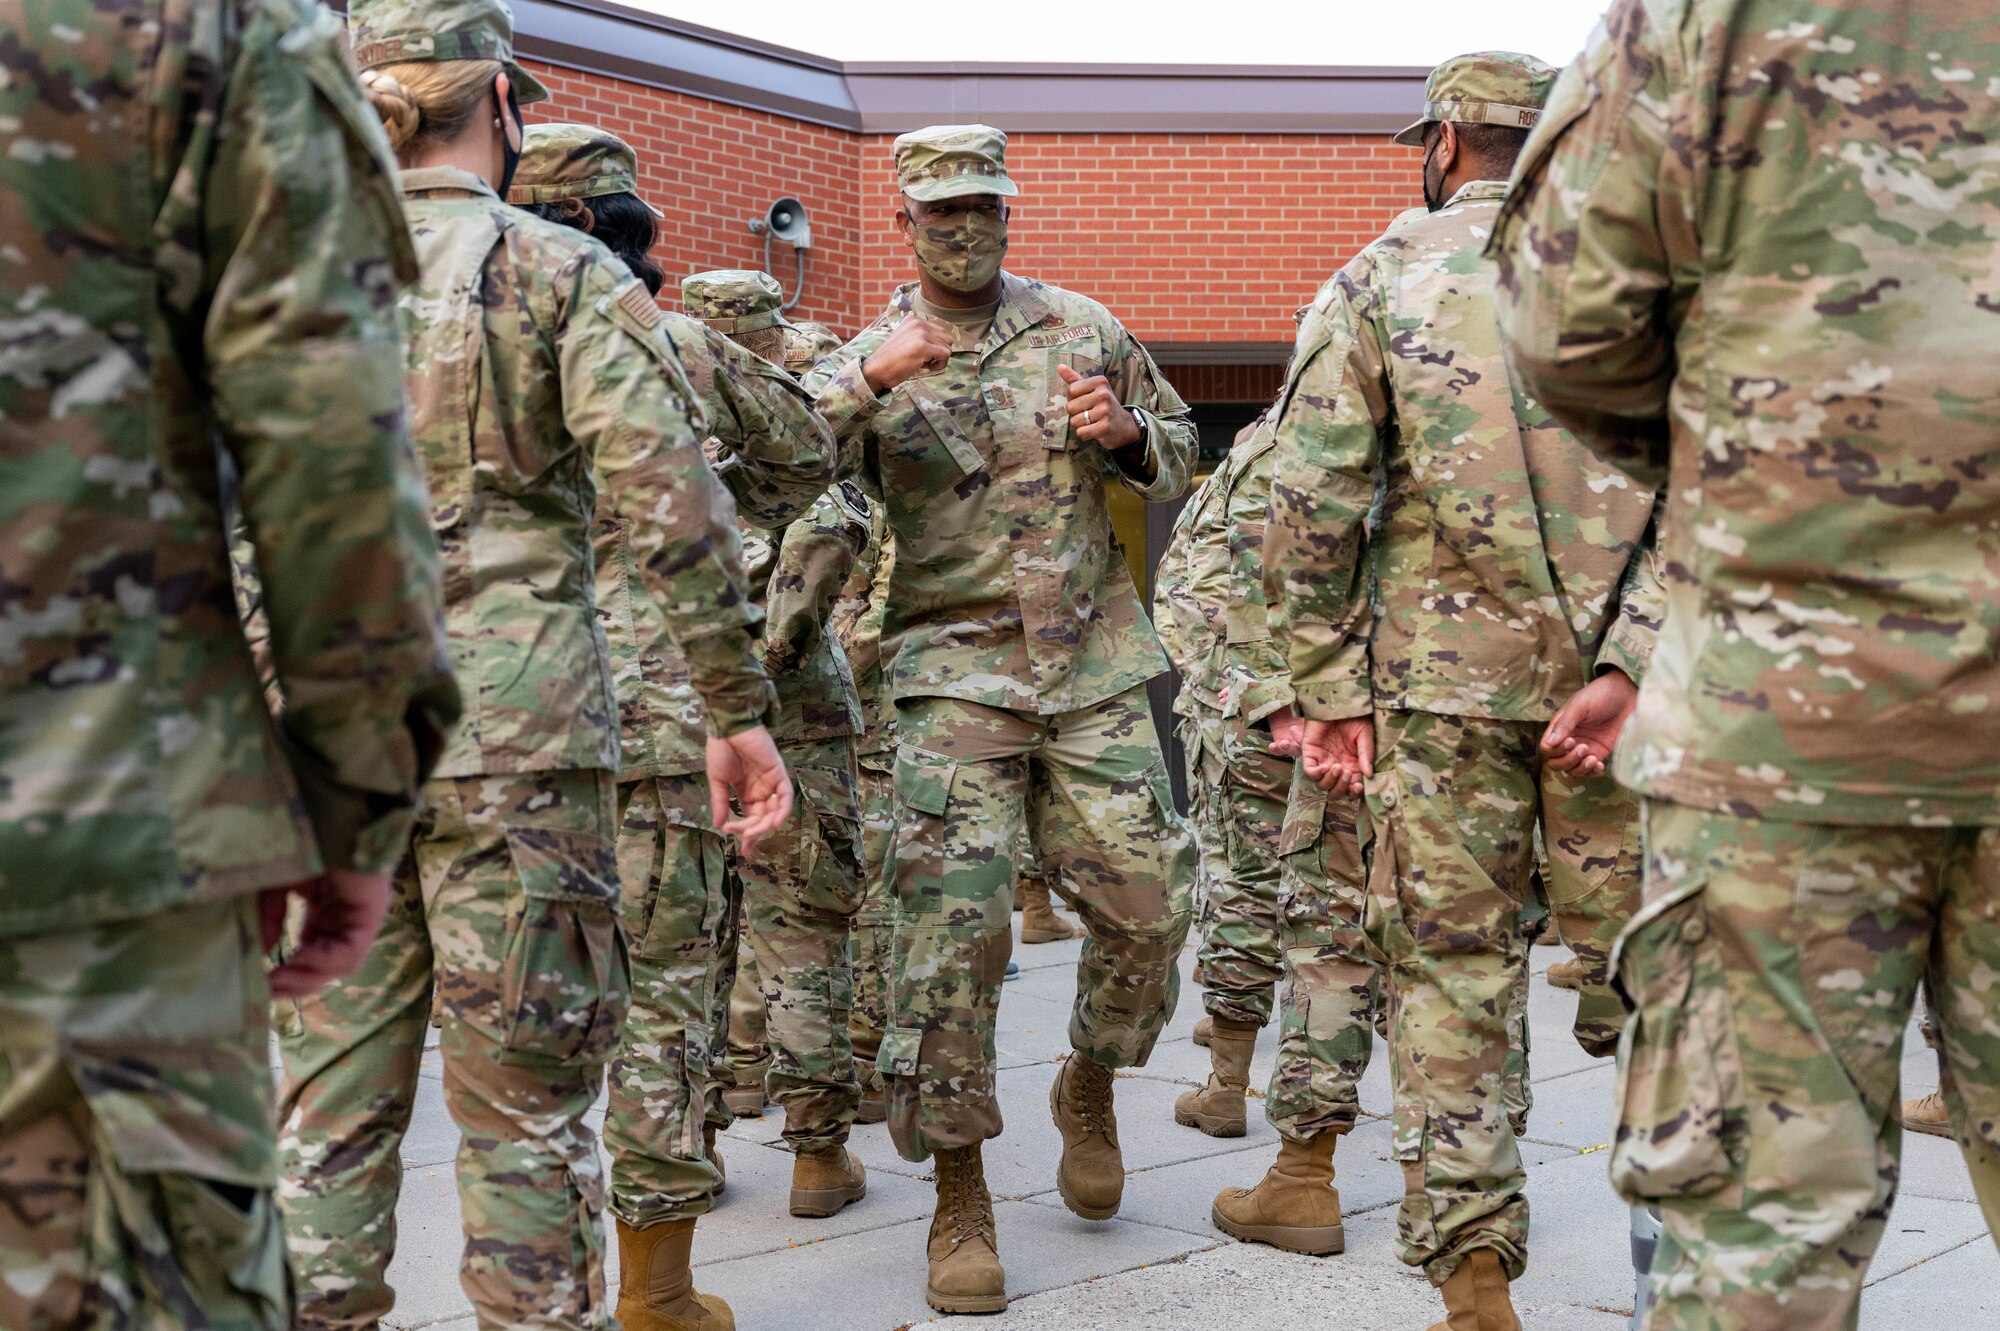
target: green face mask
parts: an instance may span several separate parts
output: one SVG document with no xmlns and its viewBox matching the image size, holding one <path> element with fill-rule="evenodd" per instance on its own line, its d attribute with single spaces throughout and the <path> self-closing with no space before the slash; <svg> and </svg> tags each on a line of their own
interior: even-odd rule
<svg viewBox="0 0 2000 1331">
<path fill-rule="evenodd" d="M 1008 243 L 1006 223 L 996 215 L 972 212 L 952 215 L 948 220 L 917 221 L 910 218 L 915 251 L 922 268 L 943 286 L 957 292 L 976 292 L 991 282 L 1000 269 Z"/>
</svg>

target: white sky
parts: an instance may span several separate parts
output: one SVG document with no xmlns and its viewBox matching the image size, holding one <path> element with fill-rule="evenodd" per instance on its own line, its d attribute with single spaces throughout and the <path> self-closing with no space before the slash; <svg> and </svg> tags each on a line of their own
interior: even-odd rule
<svg viewBox="0 0 2000 1331">
<path fill-rule="evenodd" d="M 832 0 L 753 0 L 725 6 L 712 0 L 623 0 L 627 5 L 840 60 L 995 61 L 1313 65 L 1429 65 L 1455 54 L 1481 49 L 1517 49 L 1561 65 L 1577 53 L 1608 0 L 1156 0 L 1004 0 L 1001 4 L 937 5 L 934 1 L 877 6 Z"/>
</svg>

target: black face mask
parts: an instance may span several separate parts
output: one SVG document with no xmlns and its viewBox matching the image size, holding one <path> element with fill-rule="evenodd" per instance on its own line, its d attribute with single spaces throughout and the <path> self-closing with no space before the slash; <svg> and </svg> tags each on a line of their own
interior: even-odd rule
<svg viewBox="0 0 2000 1331">
<path fill-rule="evenodd" d="M 1442 208 L 1447 201 L 1443 196 L 1443 172 L 1439 173 L 1434 186 L 1431 169 L 1436 148 L 1442 141 L 1442 131 L 1433 140 L 1424 157 L 1422 172 L 1423 196 L 1428 211 L 1434 213 Z"/>
<path fill-rule="evenodd" d="M 494 93 L 495 105 L 500 114 L 502 141 L 503 164 L 501 178 L 496 184 L 496 192 L 505 200 L 518 167 L 522 152 L 505 134 L 505 120 L 510 118 L 523 142 L 525 137 L 524 125 L 515 91 L 511 81 L 505 105 L 500 104 L 496 83 Z"/>
</svg>

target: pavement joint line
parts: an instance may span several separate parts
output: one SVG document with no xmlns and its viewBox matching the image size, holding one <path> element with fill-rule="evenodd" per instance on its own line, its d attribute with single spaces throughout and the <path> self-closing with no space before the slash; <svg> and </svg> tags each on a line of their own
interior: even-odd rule
<svg viewBox="0 0 2000 1331">
<path fill-rule="evenodd" d="M 1935 1261 L 1976 1243 L 1993 1241 L 1987 1232 L 1982 1232 L 1937 1252 L 1921 1258 L 1895 1270 L 1871 1278 L 1864 1282 L 1864 1288 L 1872 1288 L 1882 1283 Z M 1969 1206 L 1974 1203 L 1962 1203 Z"/>
<path fill-rule="evenodd" d="M 794 1242 L 780 1243 L 773 1247 L 737 1253 L 730 1256 L 691 1261 L 689 1266 L 696 1267 L 719 1265 L 784 1252 L 801 1250 L 866 1234 L 874 1233 L 927 1219 L 928 1217 L 919 1216 L 885 1221 L 836 1234 L 830 1234 Z"/>
<path fill-rule="evenodd" d="M 1523 1136 L 1517 1140 L 1523 1143 L 1539 1145 L 1568 1151 L 1573 1155 L 1595 1154 L 1603 1150 L 1604 1146 L 1578 1147 L 1566 1142 L 1529 1136 Z"/>
<path fill-rule="evenodd" d="M 1910 1197 L 1976 1206 L 1978 1204 L 1961 1196 L 1946 1195 L 1939 1193 L 1922 1191 L 1915 1188 L 1898 1186 L 1897 1198 Z"/>
<path fill-rule="evenodd" d="M 1189 1228 L 1176 1224 L 1163 1224 L 1128 1219 L 1127 1223 L 1163 1232 L 1211 1240 L 1216 1239 L 1216 1232 L 1210 1224 L 1198 1229 Z M 1058 1198 L 1052 1203 L 1043 1199 L 1052 1194 L 1040 1194 L 1034 1198 L 1024 1199 L 1030 1204 L 1053 1211 L 1067 1211 L 1067 1207 Z M 1087 1279 L 1099 1278 L 1094 1276 Z"/>
<path fill-rule="evenodd" d="M 1580 1067 L 1538 1078 L 1531 1075 L 1530 1084 L 1536 1086 L 1552 1083 L 1566 1079 L 1597 1072 L 1605 1068 L 1615 1066 L 1610 1059 L 1594 1061 Z M 1532 1054 L 1529 1059 L 1532 1065 Z"/>
<path fill-rule="evenodd" d="M 1125 1171 L 1128 1177 L 1182 1166 L 1204 1160 L 1219 1159 L 1255 1151 L 1269 1151 L 1270 1144 L 1260 1140 L 1254 1141 L 1247 1138 L 1239 1139 L 1208 1138 L 1209 1143 L 1217 1143 L 1228 1140 L 1241 1140 L 1243 1144 L 1204 1152 L 1199 1155 L 1179 1160 L 1159 1162 L 1153 1165 L 1139 1167 Z M 1182 1129 L 1191 1132 L 1195 1129 Z"/>
<path fill-rule="evenodd" d="M 1231 1246 L 1227 1240 L 1150 1261 L 1144 1261 L 1116 1269 L 1093 1274 L 1067 1284 L 1051 1286 L 1019 1295 L 1010 1295 L 1008 1311 L 1012 1312 L 1020 1302 L 1047 1295 L 1065 1293 L 1113 1277 L 1144 1269 L 1183 1263 L 1193 1256 Z M 1162 1230 L 1168 1233 L 1182 1233 L 1176 1230 Z M 1148 1225 L 1147 1228 L 1161 1229 L 1161 1227 Z M 1143 1222 L 1126 1222 L 1138 1225 Z"/>
</svg>

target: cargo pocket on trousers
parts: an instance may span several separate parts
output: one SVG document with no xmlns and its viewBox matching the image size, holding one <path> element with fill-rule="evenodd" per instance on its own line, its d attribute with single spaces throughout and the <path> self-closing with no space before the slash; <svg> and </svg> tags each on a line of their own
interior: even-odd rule
<svg viewBox="0 0 2000 1331">
<path fill-rule="evenodd" d="M 272 1192 L 181 1173 L 152 1175 L 160 1222 L 171 1249 L 171 1258 L 159 1262 L 152 1274 L 173 1270 L 186 1285 L 182 1292 L 161 1288 L 162 1302 L 171 1306 L 184 1298 L 193 1306 L 210 1309 L 240 1305 L 256 1308 L 256 1325 L 274 1331 L 287 1327 L 291 1285 L 280 1216 Z M 151 1254 L 157 1262 L 167 1254 Z"/>
<path fill-rule="evenodd" d="M 958 765 L 956 760 L 903 744 L 898 748 L 894 784 L 897 820 L 889 869 L 893 893 L 903 912 L 915 916 L 938 913 L 943 903 L 947 816 Z"/>
<path fill-rule="evenodd" d="M 803 905 L 831 914 L 851 916 L 860 909 L 865 892 L 864 872 L 860 860 L 860 826 L 855 820 L 807 809 L 812 826 L 800 829 L 805 850 L 799 867 L 803 877 Z"/>
<path fill-rule="evenodd" d="M 1427 1175 L 1428 1116 L 1420 1110 L 1399 1104 L 1392 1111 L 1392 1156 L 1398 1164 L 1404 1179 L 1403 1199 L 1398 1216 L 1398 1236 L 1402 1244 L 1426 1255 L 1435 1253 L 1439 1246 L 1432 1192 Z"/>
<path fill-rule="evenodd" d="M 127 1273 L 148 1284 L 161 1306 L 214 1309 L 240 1306 L 256 1310 L 248 1325 L 278 1331 L 289 1326 L 290 1282 L 281 1223 L 270 1186 L 270 1142 L 256 1142 L 251 1113 L 259 1100 L 248 1091 L 218 1096 L 193 1092 L 186 1082 L 189 1072 L 241 1087 L 262 1061 L 232 1059 L 225 1044 L 200 1071 L 183 1065 L 156 1079 L 139 1050 L 71 1051 L 65 1061 L 85 1098 L 110 1157 L 93 1180 L 86 1225 L 112 1224 L 122 1232 Z M 174 1055 L 185 1055 L 186 1046 L 169 1046 Z"/>
<path fill-rule="evenodd" d="M 716 836 L 703 830 L 676 826 L 669 820 L 664 861 L 653 869 L 657 879 L 646 903 L 647 915 L 633 931 L 633 952 L 635 959 L 657 966 L 672 965 L 697 952 L 712 951 L 727 908 L 727 849 Z"/>
<path fill-rule="evenodd" d="M 879 1049 L 876 1064 L 877 1070 L 885 1076 L 912 1077 L 917 1075 L 924 1029 L 913 1027 L 893 1027 L 886 1031 Z"/>
<path fill-rule="evenodd" d="M 618 918 L 613 846 L 600 836 L 546 828 L 509 826 L 503 832 L 523 894 L 519 912 L 512 920 L 502 965 L 502 1064 L 551 1063 L 574 1066 L 605 1062 L 616 1047 L 630 1003 L 631 973 L 626 939 Z"/>
<path fill-rule="evenodd" d="M 1619 941 L 1612 958 L 1616 982 L 1632 1013 L 1621 1038 L 1615 1099 L 1621 1109 L 1609 1167 L 1613 1184 L 1632 1203 L 1714 1194 L 1732 1182 L 1742 1153 L 1746 1124 L 1741 1059 L 1721 961 L 1706 911 L 1706 875 L 1692 873 L 1638 913 Z"/>
</svg>

